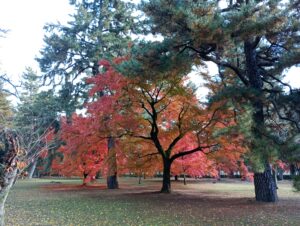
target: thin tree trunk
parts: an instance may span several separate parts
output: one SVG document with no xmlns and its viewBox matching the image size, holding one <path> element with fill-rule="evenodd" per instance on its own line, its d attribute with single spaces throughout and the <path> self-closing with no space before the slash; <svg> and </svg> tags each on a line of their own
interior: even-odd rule
<svg viewBox="0 0 300 226">
<path fill-rule="evenodd" d="M 17 169 L 15 169 L 7 175 L 4 175 L 6 176 L 0 179 L 5 181 L 3 182 L 5 183 L 1 183 L 5 186 L 1 188 L 0 195 L 0 225 L 3 226 L 5 225 L 4 221 L 5 211 L 5 203 L 10 190 L 14 183 L 17 175 Z"/>
<path fill-rule="evenodd" d="M 175 175 L 174 178 L 175 181 L 178 181 L 178 175 Z"/>
<path fill-rule="evenodd" d="M 142 172 L 140 172 L 138 176 L 139 180 L 138 179 L 138 184 L 141 184 L 142 174 Z"/>
<path fill-rule="evenodd" d="M 29 171 L 28 176 L 29 179 L 32 179 L 34 173 L 37 165 L 37 162 L 39 161 L 35 160 L 32 165 Z"/>
<path fill-rule="evenodd" d="M 290 173 L 291 177 L 295 176 L 296 174 L 296 168 L 295 164 L 291 164 L 290 167 Z"/>
<path fill-rule="evenodd" d="M 278 199 L 276 185 L 270 164 L 267 164 L 263 173 L 255 173 L 254 176 L 255 193 L 256 201 L 269 202 L 274 202 L 278 201 Z"/>
<path fill-rule="evenodd" d="M 279 169 L 278 171 L 278 175 L 277 179 L 280 181 L 283 180 L 283 176 L 284 170 L 283 169 Z"/>
<path fill-rule="evenodd" d="M 119 187 L 117 179 L 117 166 L 116 155 L 115 144 L 115 140 L 113 137 L 109 137 L 108 140 L 108 165 L 107 184 L 107 188 L 110 189 L 118 189 Z"/>
<path fill-rule="evenodd" d="M 163 183 L 161 191 L 161 193 L 171 193 L 171 186 L 170 173 L 171 163 L 169 159 L 163 159 Z"/>
<path fill-rule="evenodd" d="M 183 177 L 184 181 L 183 179 L 184 185 L 187 185 L 186 180 L 186 174 L 184 172 Z"/>
<path fill-rule="evenodd" d="M 86 186 L 87 184 L 86 180 L 88 175 L 87 173 L 83 173 L 83 184 L 81 185 Z"/>
<path fill-rule="evenodd" d="M 273 171 L 272 169 L 272 174 L 276 187 L 277 190 L 278 188 L 278 186 L 277 183 L 278 185 L 277 181 L 278 183 L 277 178 L 277 166 Z"/>
</svg>

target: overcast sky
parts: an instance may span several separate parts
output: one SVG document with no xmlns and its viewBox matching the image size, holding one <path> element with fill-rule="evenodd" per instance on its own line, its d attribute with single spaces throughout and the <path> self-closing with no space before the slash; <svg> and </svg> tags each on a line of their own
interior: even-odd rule
<svg viewBox="0 0 300 226">
<path fill-rule="evenodd" d="M 0 68 L 1 72 L 5 72 L 10 77 L 15 77 L 22 74 L 22 73 L 27 65 L 36 69 L 39 67 L 38 66 L 34 59 L 38 54 L 43 45 L 43 38 L 44 34 L 43 27 L 46 23 L 59 21 L 63 23 L 66 23 L 72 10 L 68 0 L 0 0 L 0 28 L 9 30 L 5 38 L 0 38 Z"/>
<path fill-rule="evenodd" d="M 43 26 L 47 23 L 59 21 L 64 24 L 68 21 L 69 17 L 68 15 L 72 13 L 72 8 L 69 4 L 69 0 L 0 0 L 0 28 L 9 30 L 9 32 L 6 36 L 6 38 L 0 38 L 0 71 L 5 73 L 10 77 L 15 79 L 23 73 L 26 66 L 30 66 L 37 70 L 38 70 L 38 66 L 34 59 L 38 54 L 43 45 L 43 39 L 44 33 Z M 300 87 L 300 68 L 293 67 L 286 79 L 288 81 L 295 87 Z"/>
</svg>

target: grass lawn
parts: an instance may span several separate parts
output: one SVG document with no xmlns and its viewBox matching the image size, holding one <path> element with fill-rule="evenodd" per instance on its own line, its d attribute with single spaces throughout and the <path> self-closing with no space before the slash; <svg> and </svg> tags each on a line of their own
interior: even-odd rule
<svg viewBox="0 0 300 226">
<path fill-rule="evenodd" d="M 38 179 L 32 180 L 19 180 L 9 195 L 6 206 L 6 224 L 14 226 L 45 225 L 57 225 L 61 226 L 78 225 L 118 225 L 122 226 L 129 225 L 215 225 L 284 225 L 294 226 L 300 225 L 300 193 L 293 193 L 290 182 L 279 182 L 279 193 L 280 201 L 276 203 L 259 203 L 254 201 L 253 184 L 236 180 L 225 180 L 215 183 L 210 180 L 204 180 L 191 181 L 185 186 L 180 182 L 172 182 L 173 194 L 161 194 L 157 192 L 160 188 L 161 182 L 157 180 L 145 180 L 142 185 L 137 185 L 137 178 L 119 178 L 120 190 L 106 190 L 103 182 L 91 187 L 81 187 L 79 180 Z M 53 183 L 54 180 L 61 183 Z"/>
</svg>

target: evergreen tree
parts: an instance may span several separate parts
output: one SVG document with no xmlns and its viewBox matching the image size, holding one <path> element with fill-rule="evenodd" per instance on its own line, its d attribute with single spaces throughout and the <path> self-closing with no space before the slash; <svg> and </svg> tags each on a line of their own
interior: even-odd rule
<svg viewBox="0 0 300 226">
<path fill-rule="evenodd" d="M 22 139 L 22 144 L 31 144 L 40 137 L 47 131 L 51 129 L 57 130 L 59 126 L 58 119 L 58 114 L 60 111 L 60 107 L 56 98 L 54 95 L 53 91 L 39 91 L 40 85 L 39 75 L 30 68 L 27 68 L 22 77 L 22 90 L 20 98 L 21 102 L 18 104 L 17 109 L 14 120 L 14 126 Z M 29 177 L 32 177 L 38 162 L 42 159 L 33 158 L 33 162 L 30 163 L 31 165 L 29 172 Z M 39 149 L 45 146 L 42 140 L 41 142 L 36 144 L 35 147 L 36 151 L 32 151 L 32 153 L 37 153 Z M 51 154 L 56 146 L 60 144 L 54 143 L 48 150 Z"/>
<path fill-rule="evenodd" d="M 8 95 L 2 89 L 2 85 L 0 82 L 0 127 L 2 127 L 2 129 L 6 127 L 11 127 L 12 120 L 13 114 L 12 107 L 7 99 Z"/>
<path fill-rule="evenodd" d="M 78 108 L 82 106 L 82 102 L 87 98 L 87 92 L 85 80 L 86 77 L 94 76 L 99 73 L 99 68 L 98 61 L 104 58 L 110 60 L 117 57 L 126 55 L 129 43 L 131 39 L 129 35 L 135 32 L 135 23 L 133 15 L 134 4 L 120 0 L 71 0 L 70 3 L 76 9 L 71 21 L 67 25 L 55 24 L 48 24 L 45 28 L 49 35 L 45 37 L 45 46 L 41 53 L 41 57 L 37 59 L 44 74 L 45 81 L 49 81 L 55 84 L 58 82 L 61 86 L 60 92 L 61 105 L 63 110 L 66 114 L 68 122 L 71 123 L 71 117 L 73 112 Z M 108 187 L 114 188 L 117 182 L 108 178 Z"/>
<path fill-rule="evenodd" d="M 293 92 L 290 86 L 282 81 L 285 69 L 300 63 L 299 38 L 300 21 L 299 2 L 293 0 L 286 2 L 275 0 L 262 1 L 258 0 L 216 1 L 191 0 L 177 1 L 149 0 L 142 3 L 141 8 L 147 14 L 153 33 L 161 34 L 170 45 L 170 51 L 188 52 L 190 56 L 186 62 L 194 64 L 205 61 L 211 61 L 219 67 L 220 77 L 226 84 L 229 73 L 239 79 L 232 86 L 245 93 L 249 103 L 252 107 L 252 123 L 251 127 L 252 139 L 250 147 L 258 156 L 257 161 L 264 164 L 263 174 L 258 169 L 254 175 L 256 200 L 272 202 L 277 200 L 277 192 L 271 169 L 273 151 L 265 146 L 275 142 L 269 140 L 268 117 L 268 110 L 276 111 L 278 96 L 284 92 L 282 87 L 288 87 Z"/>
<path fill-rule="evenodd" d="M 76 9 L 71 21 L 67 25 L 55 24 L 49 24 L 44 27 L 48 34 L 44 39 L 45 45 L 41 52 L 41 57 L 37 59 L 44 74 L 44 79 L 49 81 L 54 84 L 59 83 L 62 87 L 60 91 L 63 106 L 67 116 L 70 119 L 73 112 L 79 107 L 78 102 L 81 97 L 86 97 L 85 82 L 81 79 L 93 75 L 98 74 L 98 61 L 103 58 L 108 59 L 119 56 L 125 55 L 130 39 L 130 34 L 133 30 L 134 18 L 132 17 L 133 5 L 119 0 L 73 0 L 69 2 Z"/>
</svg>

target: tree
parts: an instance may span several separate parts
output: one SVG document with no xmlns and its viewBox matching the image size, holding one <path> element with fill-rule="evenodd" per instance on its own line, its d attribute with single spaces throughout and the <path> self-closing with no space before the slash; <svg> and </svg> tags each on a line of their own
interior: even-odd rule
<svg viewBox="0 0 300 226">
<path fill-rule="evenodd" d="M 191 62 L 196 64 L 200 61 L 211 61 L 219 67 L 219 76 L 226 82 L 225 71 L 233 75 L 238 79 L 234 86 L 251 94 L 246 97 L 253 109 L 252 140 L 250 147 L 254 152 L 261 153 L 259 161 L 264 163 L 264 168 L 257 171 L 254 176 L 255 192 L 257 201 L 273 202 L 277 200 L 277 193 L 270 164 L 272 160 L 270 154 L 262 150 L 263 145 L 268 142 L 265 136 L 269 132 L 266 128 L 266 122 L 268 118 L 267 109 L 276 110 L 276 99 L 283 91 L 282 86 L 292 87 L 282 81 L 282 77 L 284 70 L 300 62 L 299 43 L 299 1 L 290 1 L 284 4 L 277 0 L 263 1 L 232 1 L 228 3 L 217 1 L 167 1 L 154 0 L 141 3 L 141 7 L 148 17 L 152 27 L 152 32 L 161 34 L 170 44 L 170 51 L 189 52 Z M 266 103 L 271 107 L 266 107 Z M 262 169 L 264 173 L 259 173 Z"/>
<path fill-rule="evenodd" d="M 31 68 L 27 68 L 22 77 L 22 92 L 20 92 L 20 102 L 17 107 L 14 119 L 14 127 L 19 134 L 20 138 L 24 139 L 21 142 L 25 144 L 31 144 L 46 132 L 49 128 L 53 128 L 57 132 L 59 126 L 58 119 L 58 112 L 60 111 L 60 107 L 54 94 L 52 91 L 39 91 L 40 85 L 39 81 L 39 76 Z M 37 165 L 41 160 L 40 158 L 33 158 L 30 164 L 29 174 L 29 178 L 31 178 L 35 170 Z M 35 145 L 35 152 L 44 147 L 45 143 L 40 143 Z M 58 144 L 56 141 L 55 145 L 53 142 L 51 149 L 49 146 L 48 151 L 51 152 L 55 149 Z"/>
<path fill-rule="evenodd" d="M 122 139 L 138 139 L 142 142 L 148 141 L 152 146 L 153 153 L 143 153 L 142 156 L 156 155 L 160 156 L 163 167 L 163 183 L 161 192 L 167 193 L 171 192 L 171 184 L 170 180 L 172 163 L 177 159 L 187 155 L 199 152 L 206 154 L 217 151 L 228 144 L 228 136 L 226 140 L 220 136 L 214 136 L 215 130 L 221 131 L 225 126 L 234 126 L 233 117 L 233 112 L 223 110 L 221 106 L 217 105 L 213 105 L 208 109 L 200 105 L 195 97 L 193 89 L 189 88 L 184 85 L 184 79 L 176 74 L 177 70 L 158 75 L 154 78 L 146 80 L 126 78 L 116 71 L 108 61 L 101 61 L 105 72 L 89 80 L 90 84 L 95 84 L 91 90 L 91 94 L 102 92 L 107 94 L 88 105 L 88 113 L 94 116 L 93 120 L 100 123 L 103 131 L 107 130 L 116 137 L 128 137 Z M 241 140 L 239 136 L 234 135 L 229 143 L 231 145 L 229 149 L 224 148 L 223 151 L 235 152 L 232 147 L 234 142 Z M 115 64 L 121 64 L 118 60 Z M 140 153 L 137 157 L 141 157 Z"/>
<path fill-rule="evenodd" d="M 62 106 L 69 122 L 73 113 L 77 108 L 81 108 L 84 101 L 88 98 L 86 85 L 83 78 L 94 76 L 99 73 L 98 62 L 101 58 L 112 59 L 116 57 L 125 55 L 130 41 L 130 34 L 135 33 L 135 23 L 133 14 L 134 4 L 120 0 L 73 0 L 69 3 L 74 6 L 76 11 L 68 25 L 64 26 L 60 24 L 49 24 L 44 28 L 50 33 L 45 38 L 46 47 L 41 51 L 42 57 L 38 59 L 42 72 L 44 72 L 44 79 L 49 81 L 55 84 L 57 80 L 62 86 L 60 93 Z M 112 138 L 108 144 L 113 144 Z M 108 180 L 115 180 L 109 177 Z M 117 184 L 116 181 L 112 184 Z"/>
<path fill-rule="evenodd" d="M 7 127 L 11 127 L 12 122 L 13 114 L 12 108 L 8 100 L 7 99 L 8 96 L 7 93 L 2 90 L 2 85 L 4 85 L 0 83 L 0 124 L 2 128 Z"/>
<path fill-rule="evenodd" d="M 96 177 L 97 173 L 101 170 L 105 156 L 103 149 L 107 147 L 106 139 L 101 138 L 96 130 L 91 130 L 91 118 L 81 116 L 74 114 L 72 120 L 72 124 L 68 124 L 65 118 L 63 119 L 62 126 L 60 133 L 60 137 L 64 144 L 59 148 L 59 152 L 63 153 L 62 161 L 58 156 L 52 165 L 53 171 L 63 176 L 79 176 L 83 178 L 83 185 L 85 185 Z"/>
<path fill-rule="evenodd" d="M 1 129 L 0 138 L 1 145 L 0 148 L 0 161 L 1 165 L 0 174 L 0 201 L 1 199 L 0 206 L 0 224 L 4 226 L 4 206 L 8 195 L 11 188 L 17 177 L 18 165 L 19 158 L 24 154 L 21 149 L 17 138 L 15 134 L 11 131 Z"/>
<path fill-rule="evenodd" d="M 49 24 L 44 27 L 49 35 L 44 37 L 45 47 L 41 52 L 41 57 L 37 59 L 44 74 L 44 79 L 49 81 L 54 84 L 58 83 L 62 84 L 61 95 L 67 117 L 70 118 L 72 114 L 78 106 L 77 100 L 84 94 L 84 83 L 80 78 L 98 74 L 98 61 L 103 58 L 111 59 L 125 54 L 130 39 L 129 34 L 134 30 L 133 25 L 134 18 L 132 15 L 133 5 L 119 0 L 73 0 L 69 3 L 75 7 L 75 13 L 68 25 L 54 24 Z"/>
</svg>

